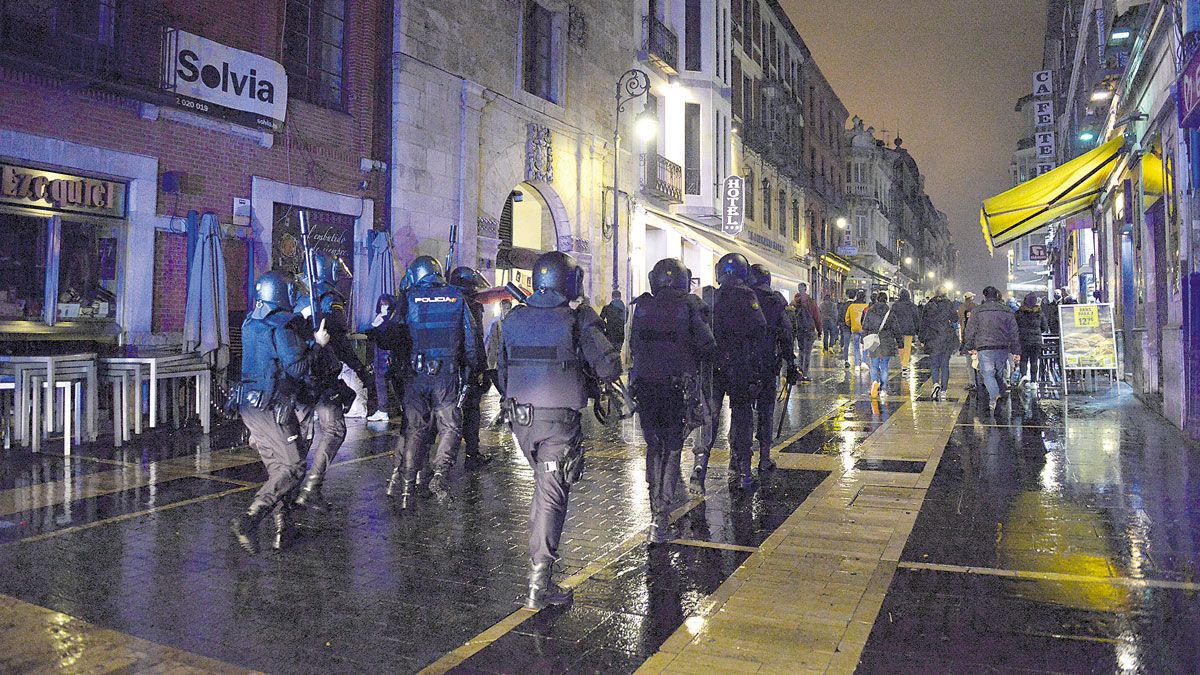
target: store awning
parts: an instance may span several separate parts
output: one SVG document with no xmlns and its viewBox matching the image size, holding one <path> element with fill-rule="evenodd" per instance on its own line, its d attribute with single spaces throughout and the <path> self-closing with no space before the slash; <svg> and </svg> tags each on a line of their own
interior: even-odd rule
<svg viewBox="0 0 1200 675">
<path fill-rule="evenodd" d="M 1153 152 L 1147 152 L 1142 156 L 1140 165 L 1141 169 L 1141 177 L 1144 194 L 1144 208 L 1148 208 L 1160 199 L 1164 191 L 1166 178 L 1161 157 Z"/>
<path fill-rule="evenodd" d="M 745 255 L 751 264 L 762 264 L 770 270 L 777 283 L 786 282 L 790 285 L 807 280 L 806 270 L 777 262 L 753 250 L 748 244 L 719 232 L 688 222 L 682 222 L 676 218 L 648 208 L 647 213 L 657 216 L 654 224 L 670 227 L 686 239 L 697 241 L 707 248 L 720 252 L 721 254 L 735 252 Z"/>
<path fill-rule="evenodd" d="M 991 251 L 1058 220 L 1090 208 L 1098 197 L 1124 149 L 1124 138 L 1120 136 L 1058 167 L 982 202 L 980 218 L 985 240 Z"/>
</svg>

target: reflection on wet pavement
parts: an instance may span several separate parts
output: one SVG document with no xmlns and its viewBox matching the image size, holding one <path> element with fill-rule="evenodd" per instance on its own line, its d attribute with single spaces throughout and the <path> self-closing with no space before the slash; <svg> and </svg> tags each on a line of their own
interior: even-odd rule
<svg viewBox="0 0 1200 675">
<path fill-rule="evenodd" d="M 1195 672 L 1200 666 L 1200 583 L 1200 457 L 1196 447 L 1122 389 L 1058 401 L 1015 397 L 997 419 L 968 403 L 944 453 L 861 662 L 861 672 L 971 670 L 983 666 L 1053 672 Z"/>
</svg>

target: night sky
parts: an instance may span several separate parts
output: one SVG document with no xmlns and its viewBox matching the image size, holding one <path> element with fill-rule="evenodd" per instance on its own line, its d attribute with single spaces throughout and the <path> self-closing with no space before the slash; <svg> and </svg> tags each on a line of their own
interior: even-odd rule
<svg viewBox="0 0 1200 675">
<path fill-rule="evenodd" d="M 877 129 L 886 128 L 889 143 L 898 131 L 926 177 L 926 190 L 938 208 L 946 213 L 959 254 L 958 285 L 977 292 L 990 282 L 1002 288 L 1007 279 L 1003 248 L 990 260 L 977 222 L 980 201 L 1011 186 L 1009 164 L 1018 139 L 1023 135 L 1022 118 L 1014 110 L 1017 99 L 1030 92 L 1032 73 L 1041 67 L 1046 0 L 823 0 L 816 2 L 781 0 L 826 76 L 850 112 Z"/>
</svg>

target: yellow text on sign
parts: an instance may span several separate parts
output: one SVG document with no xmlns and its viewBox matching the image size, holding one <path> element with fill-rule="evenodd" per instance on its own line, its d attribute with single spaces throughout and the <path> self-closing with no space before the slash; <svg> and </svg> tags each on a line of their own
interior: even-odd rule
<svg viewBox="0 0 1200 675">
<path fill-rule="evenodd" d="M 1076 327 L 1083 327 L 1094 328 L 1099 327 L 1099 308 L 1096 306 L 1083 305 L 1075 307 L 1075 323 Z"/>
</svg>

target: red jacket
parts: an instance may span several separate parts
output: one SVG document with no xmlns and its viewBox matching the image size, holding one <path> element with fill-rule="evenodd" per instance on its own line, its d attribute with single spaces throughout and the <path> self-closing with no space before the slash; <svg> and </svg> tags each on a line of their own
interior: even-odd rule
<svg viewBox="0 0 1200 675">
<path fill-rule="evenodd" d="M 793 300 L 793 304 L 799 307 L 803 307 L 810 315 L 816 328 L 816 333 L 819 338 L 822 334 L 822 325 L 819 307 L 815 299 L 808 295 L 797 292 L 794 296 Z"/>
</svg>

